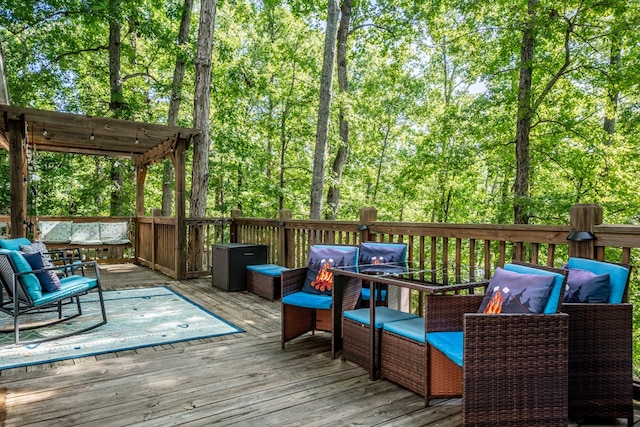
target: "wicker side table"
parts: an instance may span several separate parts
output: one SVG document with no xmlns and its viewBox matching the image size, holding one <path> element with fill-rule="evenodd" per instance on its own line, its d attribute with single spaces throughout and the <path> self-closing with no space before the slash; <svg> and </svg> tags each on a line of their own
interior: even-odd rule
<svg viewBox="0 0 640 427">
<path fill-rule="evenodd" d="M 281 297 L 281 272 L 288 269 L 284 267 L 273 264 L 263 264 L 261 265 L 251 265 L 247 266 L 247 290 L 262 297 L 272 301 Z"/>
</svg>

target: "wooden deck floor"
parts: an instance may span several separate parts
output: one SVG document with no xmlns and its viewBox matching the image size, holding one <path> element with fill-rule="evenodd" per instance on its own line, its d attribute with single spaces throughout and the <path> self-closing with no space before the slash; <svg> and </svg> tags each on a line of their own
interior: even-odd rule
<svg viewBox="0 0 640 427">
<path fill-rule="evenodd" d="M 459 399 L 442 400 L 425 409 L 422 398 L 388 381 L 370 382 L 365 370 L 352 363 L 330 358 L 328 335 L 304 336 L 289 343 L 284 351 L 280 349 L 280 305 L 246 292 L 225 293 L 211 287 L 210 278 L 178 282 L 142 267 L 131 265 L 113 265 L 101 267 L 101 277 L 106 290 L 165 284 L 245 330 L 245 333 L 168 345 L 0 371 L 0 426 L 145 426 L 206 425 L 314 426 L 335 425 L 394 426 L 461 426 L 461 408 Z M 606 420 L 602 425 L 625 425 L 624 420 Z M 640 424 L 640 412 L 636 410 L 636 426 Z"/>
</svg>

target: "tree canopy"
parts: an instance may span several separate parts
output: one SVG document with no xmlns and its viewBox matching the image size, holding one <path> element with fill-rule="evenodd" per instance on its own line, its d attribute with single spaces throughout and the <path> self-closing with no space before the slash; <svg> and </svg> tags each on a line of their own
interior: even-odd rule
<svg viewBox="0 0 640 427">
<path fill-rule="evenodd" d="M 327 142 L 328 163 L 333 161 L 344 142 L 340 135 L 341 118 L 349 123 L 348 155 L 340 180 L 335 182 L 329 167 L 324 172 L 324 197 L 331 186 L 339 190 L 340 204 L 324 205 L 323 216 L 335 214 L 338 219 L 354 219 L 362 206 L 377 206 L 380 220 L 512 223 L 515 206 L 527 223 L 567 223 L 569 207 L 577 203 L 603 204 L 606 223 L 638 223 L 640 203 L 634 183 L 640 169 L 638 126 L 640 119 L 640 0 L 502 0 L 491 2 L 456 0 L 421 2 L 353 0 L 345 54 L 348 91 L 333 84 Z M 211 104 L 207 216 L 228 215 L 233 208 L 240 208 L 245 216 L 275 217 L 280 208 L 292 209 L 294 217 L 308 218 L 316 138 L 328 3 L 275 0 L 217 1 L 209 94 Z M 120 117 L 157 123 L 167 123 L 177 57 L 186 65 L 177 125 L 192 127 L 199 3 L 195 3 L 187 40 L 178 40 L 184 0 L 41 0 L 6 0 L 0 14 L 0 32 L 12 105 L 109 116 L 116 100 Z M 109 215 L 114 190 L 121 194 L 124 214 L 135 213 L 133 165 L 120 163 L 125 179 L 113 180 L 114 160 L 96 158 L 37 152 L 31 154 L 30 172 L 42 180 L 30 183 L 31 214 Z M 115 102 L 110 79 L 110 29 L 115 21 L 120 26 L 120 90 Z M 147 206 L 162 206 L 163 164 L 152 167 L 147 174 Z M 0 151 L 0 186 L 0 213 L 9 213 L 8 156 Z M 527 170 L 523 171 L 520 157 L 526 147 Z M 524 136 L 521 121 L 529 122 Z"/>
</svg>

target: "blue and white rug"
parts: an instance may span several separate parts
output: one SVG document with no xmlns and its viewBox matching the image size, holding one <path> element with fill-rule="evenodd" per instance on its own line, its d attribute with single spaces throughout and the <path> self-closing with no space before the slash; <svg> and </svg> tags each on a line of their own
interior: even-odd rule
<svg viewBox="0 0 640 427">
<path fill-rule="evenodd" d="M 0 370 L 55 361 L 152 346 L 237 333 L 244 331 L 167 287 L 142 288 L 103 292 L 108 322 L 104 325 L 79 335 L 30 345 L 15 345 L 13 333 L 0 333 Z M 27 341 L 79 329 L 87 322 L 96 323 L 101 317 L 97 294 L 93 293 L 81 297 L 83 312 L 83 316 L 53 326 L 21 331 L 21 341 Z M 12 318 L 0 312 L 0 330 L 12 327 Z M 70 313 L 74 313 L 76 305 L 65 307 Z M 49 313 L 47 319 L 56 314 Z"/>
</svg>

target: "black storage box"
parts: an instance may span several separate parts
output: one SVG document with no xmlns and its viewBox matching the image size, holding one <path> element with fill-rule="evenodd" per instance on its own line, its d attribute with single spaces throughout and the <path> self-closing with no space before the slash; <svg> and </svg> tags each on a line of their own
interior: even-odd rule
<svg viewBox="0 0 640 427">
<path fill-rule="evenodd" d="M 267 264 L 268 245 L 261 245 L 232 243 L 213 245 L 212 250 L 212 285 L 226 291 L 239 291 L 247 289 L 246 274 L 246 265 Z"/>
</svg>

